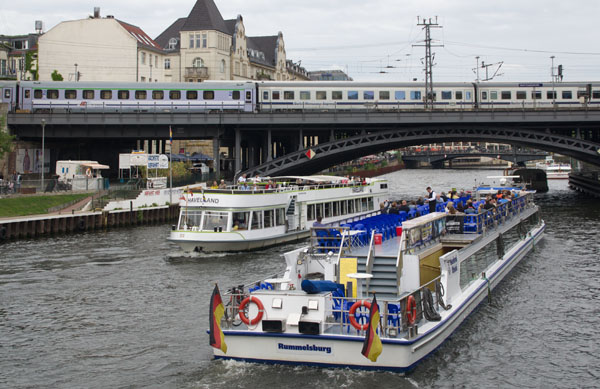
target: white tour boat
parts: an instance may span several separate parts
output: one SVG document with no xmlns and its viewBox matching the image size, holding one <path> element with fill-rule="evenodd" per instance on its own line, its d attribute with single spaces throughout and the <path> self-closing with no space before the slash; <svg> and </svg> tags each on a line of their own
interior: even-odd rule
<svg viewBox="0 0 600 389">
<path fill-rule="evenodd" d="M 545 163 L 537 163 L 536 167 L 545 171 L 546 173 L 547 179 L 568 179 L 572 169 L 570 164 L 566 163 L 555 163 L 551 157 L 546 157 Z"/>
<path fill-rule="evenodd" d="M 215 358 L 278 364 L 298 364 L 329 367 L 390 370 L 403 373 L 411 370 L 425 357 L 436 350 L 542 238 L 545 227 L 531 192 L 520 191 L 517 197 L 481 214 L 460 214 L 430 213 L 408 220 L 405 215 L 380 215 L 325 231 L 336 244 L 326 241 L 326 235 L 316 229 L 310 245 L 285 254 L 286 272 L 246 286 L 232 288 L 221 297 L 216 287 L 211 300 L 211 337 Z M 375 294 L 378 310 L 370 321 L 370 308 Z M 365 233 L 370 239 L 361 239 Z"/>
<path fill-rule="evenodd" d="M 256 182 L 219 189 L 194 189 L 183 193 L 179 203 L 181 208 L 178 224 L 171 231 L 169 240 L 177 244 L 186 252 L 199 251 L 208 252 L 253 250 L 305 238 L 310 235 L 310 229 L 320 214 L 323 224 L 350 218 L 363 218 L 374 212 L 379 210 L 379 204 L 389 197 L 387 181 L 380 179 L 369 179 L 359 182 L 350 181 L 345 177 L 323 176 L 289 176 L 283 177 L 262 178 Z"/>
</svg>

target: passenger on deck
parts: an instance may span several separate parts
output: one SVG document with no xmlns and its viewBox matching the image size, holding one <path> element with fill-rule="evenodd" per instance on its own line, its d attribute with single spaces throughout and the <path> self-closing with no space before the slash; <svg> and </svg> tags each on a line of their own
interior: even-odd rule
<svg viewBox="0 0 600 389">
<path fill-rule="evenodd" d="M 426 189 L 427 191 L 427 195 L 425 201 L 427 203 L 428 203 L 430 209 L 430 213 L 431 213 L 435 212 L 436 204 L 436 199 L 437 195 L 436 194 L 432 189 L 431 187 L 427 187 Z"/>
<path fill-rule="evenodd" d="M 460 201 L 456 203 L 456 210 L 460 213 L 464 213 L 464 209 L 465 210 L 463 205 Z"/>
<path fill-rule="evenodd" d="M 317 220 L 313 223 L 313 227 L 319 228 L 321 227 L 325 227 L 325 226 L 322 222 L 322 216 L 318 215 L 320 216 L 317 216 Z"/>
<path fill-rule="evenodd" d="M 213 181 L 212 186 L 211 184 L 210 189 L 218 189 L 219 187 L 217 181 Z"/>
<path fill-rule="evenodd" d="M 456 208 L 454 206 L 453 202 L 450 201 L 445 208 L 445 212 L 452 215 L 456 214 L 457 212 Z"/>
<path fill-rule="evenodd" d="M 388 201 L 388 200 L 383 201 L 385 202 L 380 203 L 380 210 L 381 214 L 388 214 L 390 205 Z"/>
<path fill-rule="evenodd" d="M 424 200 L 422 196 L 419 196 L 417 200 L 416 199 L 416 204 L 417 206 L 421 206 L 425 204 Z"/>
<path fill-rule="evenodd" d="M 388 212 L 390 214 L 398 214 L 399 212 L 398 206 L 396 202 L 393 202 Z"/>
<path fill-rule="evenodd" d="M 446 196 L 445 192 L 442 191 L 440 195 L 440 196 L 443 201 L 443 202 L 447 202 L 449 199 L 447 195 Z"/>
<path fill-rule="evenodd" d="M 220 183 L 218 188 L 221 189 L 227 189 L 227 186 L 224 179 L 221 179 Z"/>
<path fill-rule="evenodd" d="M 409 209 L 412 210 L 417 208 L 417 202 L 415 200 L 411 200 L 410 204 L 409 205 Z"/>
<path fill-rule="evenodd" d="M 464 213 L 469 214 L 474 214 L 478 212 L 475 209 L 471 200 L 468 200 L 466 206 L 466 210 L 465 208 Z"/>
<path fill-rule="evenodd" d="M 408 213 L 411 209 L 407 203 L 407 201 L 406 200 L 402 200 L 402 202 L 398 209 L 399 211 L 403 211 Z"/>
<path fill-rule="evenodd" d="M 241 185 L 246 183 L 247 179 L 247 175 L 245 173 L 243 174 L 238 179 L 238 185 Z"/>
</svg>

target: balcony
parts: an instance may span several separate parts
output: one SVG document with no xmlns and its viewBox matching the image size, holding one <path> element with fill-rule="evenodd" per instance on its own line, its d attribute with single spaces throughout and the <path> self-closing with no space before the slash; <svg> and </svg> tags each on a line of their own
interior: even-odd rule
<svg viewBox="0 0 600 389">
<path fill-rule="evenodd" d="M 196 79 L 208 79 L 209 77 L 208 67 L 186 67 L 185 70 L 185 78 L 187 79 L 191 78 Z"/>
</svg>

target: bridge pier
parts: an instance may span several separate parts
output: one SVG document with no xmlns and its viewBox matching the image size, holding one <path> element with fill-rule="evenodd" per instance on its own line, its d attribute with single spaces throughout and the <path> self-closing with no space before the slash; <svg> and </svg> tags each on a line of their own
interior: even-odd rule
<svg viewBox="0 0 600 389">
<path fill-rule="evenodd" d="M 234 174 L 238 174 L 241 170 L 242 169 L 241 164 L 241 138 L 240 129 L 236 127 L 235 132 L 235 148 L 234 152 L 235 164 L 235 169 Z"/>
</svg>

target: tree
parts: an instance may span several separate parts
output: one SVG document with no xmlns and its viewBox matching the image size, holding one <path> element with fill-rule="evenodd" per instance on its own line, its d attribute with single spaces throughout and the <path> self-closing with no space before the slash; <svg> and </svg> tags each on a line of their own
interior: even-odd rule
<svg viewBox="0 0 600 389">
<path fill-rule="evenodd" d="M 5 115 L 0 118 L 0 158 L 2 158 L 5 153 L 12 151 L 13 143 L 14 136 L 10 135 L 5 129 Z"/>
<path fill-rule="evenodd" d="M 55 81 L 63 81 L 64 79 L 62 75 L 55 69 L 51 75 L 52 80 Z"/>
<path fill-rule="evenodd" d="M 37 51 L 29 51 L 31 52 L 27 52 L 25 60 L 25 68 L 26 72 L 28 72 L 33 75 L 33 80 L 38 80 L 39 76 L 38 72 L 39 70 L 37 60 Z M 35 64 L 35 69 L 34 66 L 34 62 Z"/>
</svg>

